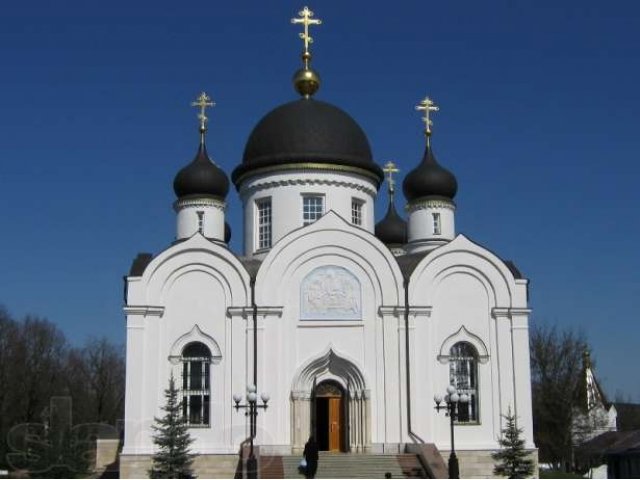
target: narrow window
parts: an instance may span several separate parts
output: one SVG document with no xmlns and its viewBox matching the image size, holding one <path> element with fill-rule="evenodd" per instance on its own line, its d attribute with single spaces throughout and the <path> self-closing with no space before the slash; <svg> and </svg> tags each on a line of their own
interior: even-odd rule
<svg viewBox="0 0 640 480">
<path fill-rule="evenodd" d="M 466 404 L 459 402 L 458 423 L 473 423 L 478 422 L 478 396 L 477 373 L 477 353 L 474 347 L 468 342 L 458 342 L 450 349 L 450 381 L 451 385 L 455 386 L 460 394 L 465 393 L 469 396 L 469 402 Z"/>
<path fill-rule="evenodd" d="M 305 226 L 310 224 L 314 222 L 320 218 L 323 214 L 323 196 L 303 196 L 303 225 Z"/>
<path fill-rule="evenodd" d="M 441 233 L 441 220 L 440 213 L 433 213 L 433 227 L 434 235 L 440 235 Z"/>
<path fill-rule="evenodd" d="M 352 199 L 351 207 L 352 211 L 352 222 L 354 225 L 361 226 L 362 224 L 362 219 L 363 201 L 356 199 Z"/>
<path fill-rule="evenodd" d="M 200 234 L 204 234 L 204 212 L 202 211 L 197 211 L 198 223 L 198 231 Z"/>
<path fill-rule="evenodd" d="M 257 201 L 258 237 L 258 249 L 266 249 L 271 247 L 272 243 L 272 210 L 271 199 L 270 198 Z"/>
<path fill-rule="evenodd" d="M 182 376 L 182 404 L 183 416 L 188 426 L 210 426 L 210 399 L 211 395 L 210 384 L 210 375 L 211 353 L 207 346 L 198 342 L 191 342 L 183 349 L 182 356 L 182 363 L 183 367 Z"/>
</svg>

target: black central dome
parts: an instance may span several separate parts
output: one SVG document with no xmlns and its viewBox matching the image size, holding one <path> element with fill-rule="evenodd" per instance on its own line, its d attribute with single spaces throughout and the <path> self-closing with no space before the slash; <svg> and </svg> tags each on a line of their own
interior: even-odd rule
<svg viewBox="0 0 640 480">
<path fill-rule="evenodd" d="M 277 107 L 260 120 L 250 135 L 245 148 L 242 163 L 232 172 L 232 179 L 237 188 L 241 179 L 248 173 L 268 167 L 275 167 L 305 163 L 325 164 L 358 168 L 367 172 L 377 180 L 378 184 L 383 180 L 384 175 L 380 167 L 373 162 L 371 150 L 367 137 L 359 125 L 344 111 L 328 103 L 308 98 L 302 98 Z"/>
</svg>

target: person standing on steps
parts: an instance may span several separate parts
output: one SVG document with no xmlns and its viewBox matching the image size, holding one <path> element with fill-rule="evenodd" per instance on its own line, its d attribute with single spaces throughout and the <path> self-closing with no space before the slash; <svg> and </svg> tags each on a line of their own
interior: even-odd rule
<svg viewBox="0 0 640 480">
<path fill-rule="evenodd" d="M 307 463 L 305 474 L 306 478 L 311 479 L 315 478 L 315 475 L 318 467 L 319 449 L 315 439 L 312 435 L 305 445 L 303 455 Z"/>
</svg>

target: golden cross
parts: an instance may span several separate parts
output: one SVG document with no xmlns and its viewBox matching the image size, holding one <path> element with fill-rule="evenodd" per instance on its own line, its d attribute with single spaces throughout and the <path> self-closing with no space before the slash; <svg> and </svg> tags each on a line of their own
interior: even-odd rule
<svg viewBox="0 0 640 480">
<path fill-rule="evenodd" d="M 209 96 L 203 91 L 196 100 L 197 101 L 192 102 L 191 106 L 200 108 L 200 113 L 196 116 L 200 121 L 200 130 L 203 134 L 206 129 L 206 124 L 208 120 L 207 116 L 205 114 L 206 108 L 215 106 L 215 104 Z"/>
<path fill-rule="evenodd" d="M 309 44 L 313 43 L 313 38 L 309 34 L 309 25 L 318 25 L 322 24 L 322 20 L 318 19 L 313 19 L 314 13 L 306 5 L 298 14 L 300 18 L 292 18 L 291 21 L 292 24 L 304 24 L 304 33 L 299 33 L 299 37 L 304 41 L 304 53 L 309 53 Z"/>
<path fill-rule="evenodd" d="M 425 134 L 429 137 L 431 134 L 431 128 L 433 124 L 432 120 L 430 118 L 430 113 L 439 111 L 439 107 L 428 97 L 426 97 L 414 108 L 418 111 L 423 111 L 425 116 L 421 117 L 425 124 Z"/>
<path fill-rule="evenodd" d="M 392 174 L 400 172 L 394 162 L 390 161 L 384 165 L 383 171 L 388 175 L 387 177 L 390 196 L 394 194 L 395 188 L 395 181 Z"/>
</svg>

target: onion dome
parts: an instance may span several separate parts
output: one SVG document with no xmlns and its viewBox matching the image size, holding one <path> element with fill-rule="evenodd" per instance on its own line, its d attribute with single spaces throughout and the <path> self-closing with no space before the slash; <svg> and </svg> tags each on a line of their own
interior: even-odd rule
<svg viewBox="0 0 640 480">
<path fill-rule="evenodd" d="M 232 179 L 237 188 L 242 178 L 249 173 L 268 168 L 280 168 L 285 169 L 303 166 L 315 167 L 330 166 L 344 170 L 353 170 L 374 178 L 379 184 L 384 176 L 380 167 L 373 162 L 369 141 L 361 127 L 344 111 L 328 103 L 304 97 L 275 108 L 260 120 L 250 135 L 245 148 L 242 163 L 232 172 Z"/>
<path fill-rule="evenodd" d="M 457 181 L 454 175 L 446 169 L 439 165 L 435 158 L 431 145 L 431 139 L 433 122 L 430 117 L 431 112 L 439 112 L 439 108 L 430 97 L 426 97 L 414 108 L 424 113 L 422 119 L 425 124 L 426 147 L 422 162 L 406 176 L 403 182 L 403 191 L 405 196 L 409 202 L 426 197 L 439 197 L 451 200 L 454 198 L 457 192 Z"/>
<path fill-rule="evenodd" d="M 191 163 L 179 171 L 175 178 L 173 183 L 174 191 L 178 198 L 199 195 L 213 196 L 224 200 L 229 190 L 229 182 L 226 175 L 208 156 L 205 143 L 205 137 L 208 119 L 205 113 L 206 108 L 214 106 L 214 101 L 203 91 L 192 106 L 201 108 L 198 117 L 200 124 L 199 128 L 200 136 L 200 143 L 197 154 Z"/>
<path fill-rule="evenodd" d="M 375 236 L 386 245 L 403 245 L 407 243 L 407 223 L 397 212 L 394 203 L 390 203 L 385 217 L 375 225 Z"/>
<path fill-rule="evenodd" d="M 177 197 L 182 198 L 187 196 L 200 195 L 214 196 L 223 199 L 226 197 L 229 189 L 229 182 L 225 173 L 217 166 L 212 162 L 208 155 L 204 142 L 201 142 L 196 156 L 192 162 L 178 172 L 174 180 L 173 187 Z"/>
<path fill-rule="evenodd" d="M 420 198 L 433 196 L 442 197 L 452 200 L 455 196 L 457 192 L 457 181 L 454 175 L 449 171 L 441 166 L 436 160 L 430 145 L 428 143 L 422 161 L 415 169 L 408 173 L 403 182 L 403 191 L 406 198 L 409 202 L 416 200 Z"/>
</svg>

